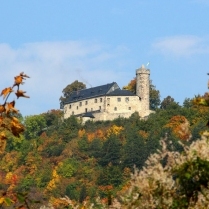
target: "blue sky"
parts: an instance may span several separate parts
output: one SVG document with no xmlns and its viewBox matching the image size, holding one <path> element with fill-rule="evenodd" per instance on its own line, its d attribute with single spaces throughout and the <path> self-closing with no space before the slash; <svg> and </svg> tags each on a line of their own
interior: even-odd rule
<svg viewBox="0 0 209 209">
<path fill-rule="evenodd" d="M 0 89 L 13 85 L 13 77 L 23 71 L 31 76 L 22 87 L 31 98 L 27 99 L 22 98 L 17 100 L 17 107 L 24 116 L 42 113 L 52 109 L 59 109 L 59 98 L 64 87 L 76 80 L 84 82 L 88 87 L 100 85 L 116 81 L 122 89 L 135 75 L 135 70 L 143 64 L 150 63 L 151 78 L 152 82 L 160 92 L 162 99 L 169 95 L 181 104 L 186 97 L 191 98 L 198 94 L 204 94 L 207 90 L 207 84 L 209 68 L 209 0 L 186 0 L 182 1 L 170 0 L 154 0 L 150 1 L 144 0 L 85 0 L 81 1 L 61 0 L 22 0 L 16 1 L 2 0 L 0 10 L 0 74 L 1 80 Z M 13 95 L 9 99 L 16 99 Z"/>
</svg>

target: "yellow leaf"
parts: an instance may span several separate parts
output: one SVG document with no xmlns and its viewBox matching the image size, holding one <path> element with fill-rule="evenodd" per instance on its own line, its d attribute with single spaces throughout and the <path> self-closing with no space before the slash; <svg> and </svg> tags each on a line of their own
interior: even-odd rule
<svg viewBox="0 0 209 209">
<path fill-rule="evenodd" d="M 0 96 L 4 95 L 2 96 L 5 96 L 2 98 L 4 98 L 10 93 L 13 91 L 11 87 L 9 87 L 4 89 L 3 89 Z"/>
<path fill-rule="evenodd" d="M 0 204 L 3 204 L 5 198 L 3 197 L 1 197 L 0 200 Z"/>
</svg>

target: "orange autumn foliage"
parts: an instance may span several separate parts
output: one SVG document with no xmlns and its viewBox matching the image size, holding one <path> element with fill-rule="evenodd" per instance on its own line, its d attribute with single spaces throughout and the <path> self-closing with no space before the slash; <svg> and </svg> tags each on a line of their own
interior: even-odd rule
<svg viewBox="0 0 209 209">
<path fill-rule="evenodd" d="M 86 133 L 85 129 L 80 129 L 78 132 L 79 139 L 80 138 L 82 138 L 85 134 Z"/>
<path fill-rule="evenodd" d="M 113 134 L 114 135 L 119 135 L 122 130 L 123 130 L 125 129 L 121 126 L 112 125 L 107 131 L 107 135 L 106 133 L 107 137 L 108 137 Z"/>
<path fill-rule="evenodd" d="M 30 77 L 28 76 L 22 72 L 17 77 L 16 75 L 14 83 L 12 87 L 8 87 L 2 90 L 0 96 L 3 96 L 3 100 L 5 100 L 3 104 L 0 104 L 0 152 L 4 152 L 4 151 L 6 144 L 7 134 L 8 132 L 12 133 L 15 137 L 20 137 L 20 134 L 24 131 L 24 127 L 14 115 L 18 113 L 18 111 L 15 107 L 15 101 L 9 102 L 7 102 L 8 98 L 13 91 L 17 96 L 18 99 L 20 96 L 25 97 L 29 97 L 23 94 L 26 93 L 18 88 L 20 88 L 20 84 L 23 84 L 22 80 Z M 16 92 L 14 89 L 15 85 L 17 88 Z"/>
<path fill-rule="evenodd" d="M 171 129 L 174 135 L 182 140 L 187 140 L 191 137 L 191 133 L 189 128 L 190 126 L 188 121 L 184 116 L 178 115 L 172 117 L 167 125 L 164 126 Z"/>
<path fill-rule="evenodd" d="M 20 135 L 24 130 L 24 126 L 22 125 L 17 117 L 14 117 L 18 114 L 18 110 L 15 107 L 15 101 L 9 102 L 8 101 L 9 96 L 13 92 L 16 94 L 17 98 L 22 97 L 29 97 L 24 94 L 25 92 L 21 90 L 20 89 L 20 84 L 23 84 L 22 80 L 30 77 L 28 76 L 22 72 L 17 76 L 15 78 L 13 86 L 5 88 L 1 91 L 0 96 L 3 96 L 3 100 L 4 100 L 3 104 L 0 104 L 0 153 L 3 153 L 5 151 L 6 143 L 7 140 L 9 135 L 11 136 L 11 134 L 16 137 L 20 137 Z M 4 190 L 0 197 L 0 204 L 2 208 L 9 206 L 13 208 L 26 209 L 26 207 L 24 207 L 25 203 L 24 201 L 24 203 L 16 196 L 18 196 L 16 192 L 14 192 L 14 189 L 17 184 L 19 179 L 18 175 L 11 172 L 8 172 L 5 177 L 5 182 L 8 186 L 8 187 L 5 192 Z M 10 152 L 12 153 L 8 153 L 3 157 L 7 158 L 8 156 L 8 162 L 7 164 L 3 163 L 1 164 L 1 168 L 5 170 L 10 171 L 12 166 L 13 167 L 14 167 L 16 162 L 16 158 L 14 156 L 12 159 L 12 154 L 14 154 L 14 152 Z M 17 206 L 16 203 L 21 201 L 21 205 Z M 14 88 L 14 87 L 17 87 L 16 92 Z"/>
<path fill-rule="evenodd" d="M 130 81 L 128 85 L 123 87 L 123 89 L 128 90 L 134 93 L 136 93 L 136 76 L 134 79 Z"/>
<path fill-rule="evenodd" d="M 140 135 L 145 139 L 147 139 L 149 135 L 148 133 L 143 130 L 139 130 L 139 135 Z"/>
<path fill-rule="evenodd" d="M 96 138 L 103 140 L 105 139 L 105 135 L 106 135 L 105 131 L 104 131 L 100 129 L 96 130 L 95 132 L 87 133 L 87 138 L 88 142 L 91 142 Z"/>
</svg>

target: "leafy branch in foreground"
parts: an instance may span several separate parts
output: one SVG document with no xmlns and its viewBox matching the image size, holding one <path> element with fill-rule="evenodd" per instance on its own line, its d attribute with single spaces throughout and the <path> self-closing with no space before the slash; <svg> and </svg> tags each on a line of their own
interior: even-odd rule
<svg viewBox="0 0 209 209">
<path fill-rule="evenodd" d="M 29 96 L 25 95 L 26 92 L 20 89 L 20 85 L 22 85 L 24 80 L 30 77 L 27 75 L 23 73 L 25 72 L 21 72 L 18 76 L 14 77 L 14 82 L 13 86 L 9 87 L 6 88 L 2 90 L 0 96 L 3 96 L 4 103 L 0 105 L 0 153 L 3 153 L 5 151 L 6 143 L 8 136 L 12 134 L 12 135 L 16 137 L 20 137 L 20 134 L 24 132 L 24 127 L 19 120 L 18 117 L 19 109 L 18 111 L 15 107 L 15 100 L 14 100 L 10 102 L 8 100 L 11 93 L 13 93 L 18 97 L 16 98 L 22 97 L 29 98 Z M 27 193 L 24 197 L 21 193 L 14 193 L 11 189 L 7 189 L 9 190 L 3 192 L 0 197 L 0 208 L 4 208 L 4 206 L 9 206 L 13 205 L 16 208 L 21 208 L 23 209 L 25 205 L 28 209 L 29 207 L 27 201 Z M 13 184 L 8 188 L 12 188 Z"/>
<path fill-rule="evenodd" d="M 22 72 L 17 76 L 14 79 L 14 83 L 12 87 L 8 87 L 2 90 L 0 96 L 3 96 L 4 103 L 0 105 L 0 152 L 4 151 L 6 145 L 6 141 L 8 132 L 12 133 L 15 137 L 20 137 L 20 134 L 24 131 L 24 127 L 19 121 L 17 117 L 15 117 L 18 113 L 19 112 L 15 107 L 15 101 L 8 102 L 8 98 L 13 91 L 16 94 L 17 98 L 22 97 L 24 97 L 29 98 L 30 97 L 25 95 L 25 91 L 20 90 L 20 84 L 23 84 L 23 80 L 27 78 L 29 78 L 29 76 L 28 76 Z M 16 91 L 15 92 L 14 88 L 17 87 Z"/>
</svg>

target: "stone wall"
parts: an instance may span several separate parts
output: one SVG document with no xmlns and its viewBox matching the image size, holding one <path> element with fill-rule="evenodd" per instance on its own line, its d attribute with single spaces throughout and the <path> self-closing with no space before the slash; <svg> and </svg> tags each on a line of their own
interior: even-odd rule
<svg viewBox="0 0 209 209">
<path fill-rule="evenodd" d="M 148 111 L 149 109 L 149 94 L 150 78 L 149 79 L 150 74 L 150 70 L 145 68 L 142 64 L 142 67 L 136 70 L 136 94 L 141 100 L 141 109 L 144 111 Z"/>
<path fill-rule="evenodd" d="M 138 96 L 105 96 L 101 97 L 93 98 L 89 99 L 75 102 L 64 106 L 64 118 L 67 118 L 73 115 L 83 114 L 87 112 L 92 112 L 98 110 L 101 112 L 99 113 L 94 113 L 93 115 L 98 118 L 95 120 L 110 120 L 120 116 L 127 117 L 131 115 L 134 111 L 140 112 L 142 111 L 140 103 L 141 103 Z"/>
<path fill-rule="evenodd" d="M 134 112 L 138 112 L 141 117 L 145 117 L 154 111 L 149 110 L 149 94 L 150 78 L 149 80 L 150 73 L 149 69 L 146 69 L 142 64 L 142 67 L 136 70 L 136 96 L 103 96 L 79 101 L 64 105 L 64 118 L 68 118 L 72 115 L 77 115 L 81 116 L 81 115 L 91 111 L 94 116 L 94 120 L 112 120 L 119 117 L 124 117 L 126 118 L 131 116 Z M 116 84 L 110 89 L 110 92 L 120 87 Z M 89 118 L 84 118 L 85 121 Z"/>
</svg>

